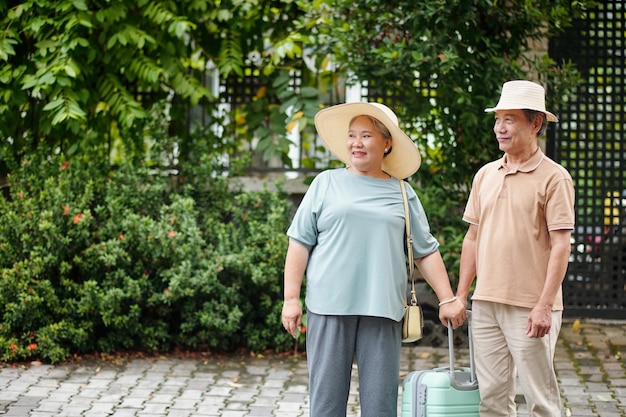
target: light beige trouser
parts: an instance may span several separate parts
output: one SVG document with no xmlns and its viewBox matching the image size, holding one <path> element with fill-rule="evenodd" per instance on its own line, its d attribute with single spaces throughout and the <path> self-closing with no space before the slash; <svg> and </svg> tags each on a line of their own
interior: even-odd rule
<svg viewBox="0 0 626 417">
<path fill-rule="evenodd" d="M 492 302 L 474 301 L 472 305 L 472 327 L 477 375 L 481 397 L 480 413 L 481 417 L 516 417 L 515 395 L 516 391 L 516 375 L 519 375 L 519 381 L 527 403 L 529 417 L 561 417 L 561 402 L 559 389 L 553 364 L 555 349 L 562 322 L 562 311 L 552 312 L 552 326 L 550 332 L 542 338 L 529 338 L 525 332 L 530 309 L 516 307 Z"/>
</svg>

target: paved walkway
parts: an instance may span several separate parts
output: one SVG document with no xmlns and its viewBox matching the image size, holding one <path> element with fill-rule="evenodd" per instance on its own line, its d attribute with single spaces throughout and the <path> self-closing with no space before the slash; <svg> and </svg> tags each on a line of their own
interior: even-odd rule
<svg viewBox="0 0 626 417">
<path fill-rule="evenodd" d="M 0 415 L 8 417 L 145 417 L 170 416 L 174 417 L 211 416 L 233 417 L 256 416 L 308 416 L 306 359 L 302 357 L 265 357 L 185 358 L 167 356 L 155 358 L 104 360 L 86 360 L 68 364 L 0 368 Z M 563 397 L 563 416 L 626 417 L 626 366 L 622 358 L 626 353 L 626 322 L 584 321 L 578 326 L 567 320 L 563 325 L 555 361 Z M 403 349 L 401 383 L 402 377 L 411 370 L 447 366 L 447 349 L 406 345 Z M 354 371 L 348 416 L 360 415 L 356 375 Z M 468 364 L 468 349 L 457 349 L 456 358 L 460 366 Z M 520 417 L 526 416 L 522 395 L 518 396 Z"/>
</svg>

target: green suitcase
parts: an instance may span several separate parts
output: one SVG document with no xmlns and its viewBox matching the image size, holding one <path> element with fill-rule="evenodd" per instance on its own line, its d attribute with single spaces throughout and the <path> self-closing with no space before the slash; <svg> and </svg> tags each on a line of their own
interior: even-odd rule
<svg viewBox="0 0 626 417">
<path fill-rule="evenodd" d="M 408 374 L 403 381 L 401 413 L 401 417 L 479 417 L 479 407 L 480 397 L 474 365 L 471 330 L 468 324 L 469 337 L 470 367 L 454 368 L 454 359 L 453 330 L 449 322 L 448 327 L 448 338 L 450 362 L 449 367 L 420 371 L 415 371 Z"/>
</svg>

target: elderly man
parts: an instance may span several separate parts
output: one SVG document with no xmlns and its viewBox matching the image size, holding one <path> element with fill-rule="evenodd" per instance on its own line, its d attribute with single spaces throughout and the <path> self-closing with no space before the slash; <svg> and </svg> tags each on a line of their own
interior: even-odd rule
<svg viewBox="0 0 626 417">
<path fill-rule="evenodd" d="M 530 81 L 518 80 L 504 83 L 498 105 L 485 111 L 495 113 L 494 133 L 503 157 L 482 167 L 475 176 L 463 218 L 470 225 L 463 241 L 457 298 L 467 300 L 472 282 L 476 279 L 476 286 L 472 296 L 472 321 L 477 373 L 481 394 L 480 417 L 516 416 L 515 394 L 517 373 L 526 400 L 530 417 L 553 417 L 561 415 L 560 393 L 553 365 L 554 352 L 561 324 L 563 306 L 561 285 L 566 272 L 570 250 L 570 235 L 574 225 L 574 190 L 571 177 L 567 170 L 544 155 L 538 144 L 538 138 L 545 133 L 547 122 L 558 122 L 557 117 L 545 109 L 545 92 L 542 86 Z"/>
</svg>

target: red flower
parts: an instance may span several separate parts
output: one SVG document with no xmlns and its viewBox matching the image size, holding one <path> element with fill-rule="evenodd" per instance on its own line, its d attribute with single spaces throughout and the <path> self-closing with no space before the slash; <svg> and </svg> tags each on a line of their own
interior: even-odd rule
<svg viewBox="0 0 626 417">
<path fill-rule="evenodd" d="M 13 353 L 14 352 L 17 350 L 17 346 L 15 344 L 11 344 L 10 347 Z"/>
<path fill-rule="evenodd" d="M 32 351 L 33 350 L 37 349 L 37 344 L 35 343 L 31 343 L 30 345 L 29 343 L 28 349 Z"/>
<path fill-rule="evenodd" d="M 73 222 L 74 224 L 78 224 L 84 216 L 84 214 L 80 213 L 78 214 L 76 214 L 73 218 Z"/>
<path fill-rule="evenodd" d="M 70 165 L 69 161 L 65 161 L 61 166 L 62 171 L 63 170 L 67 170 L 65 169 L 69 168 L 69 164 Z"/>
<path fill-rule="evenodd" d="M 65 216 L 69 215 L 69 206 L 65 205 L 63 205 L 63 216 Z"/>
<path fill-rule="evenodd" d="M 168 237 L 173 238 L 176 234 L 176 232 L 172 230 L 168 233 Z"/>
</svg>

